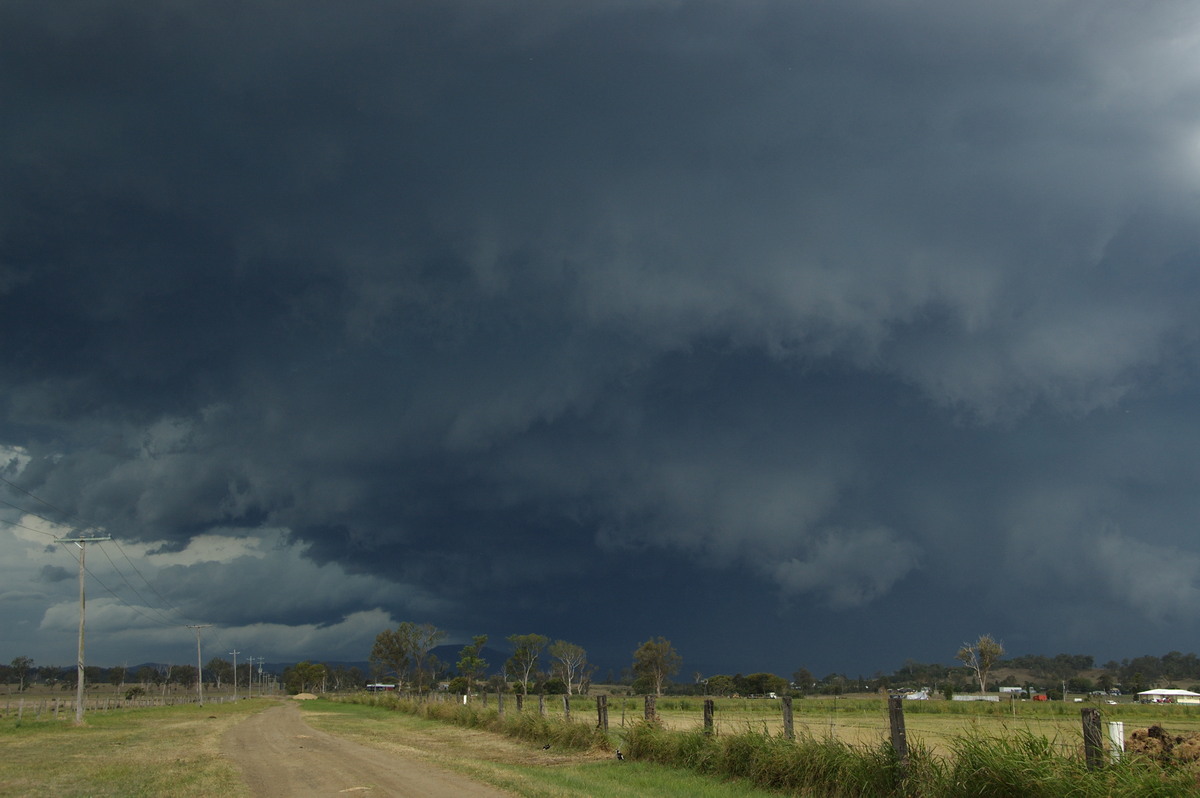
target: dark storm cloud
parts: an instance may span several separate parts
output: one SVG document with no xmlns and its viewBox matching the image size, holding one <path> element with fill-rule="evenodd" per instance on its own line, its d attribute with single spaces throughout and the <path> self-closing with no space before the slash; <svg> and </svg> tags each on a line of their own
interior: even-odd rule
<svg viewBox="0 0 1200 798">
<path fill-rule="evenodd" d="M 818 646 L 785 654 L 852 668 L 833 651 L 846 643 L 812 608 L 885 629 L 911 613 L 945 612 L 947 635 L 889 657 L 942 657 L 984 622 L 1041 651 L 1109 645 L 1105 617 L 1145 622 L 1129 645 L 1167 640 L 1157 623 L 1181 619 L 1195 595 L 1200 563 L 1192 537 L 1195 423 L 1200 93 L 1195 12 L 1182 2 L 1129 10 L 1124 4 L 600 3 L 253 3 L 214 4 L 8 4 L 0 13 L 0 97 L 6 110 L 0 177 L 1 442 L 28 452 L 19 480 L 42 497 L 120 536 L 183 551 L 199 534 L 281 529 L 319 567 L 326 603 L 299 601 L 291 586 L 260 609 L 266 623 L 324 622 L 382 606 L 397 618 L 420 615 L 462 633 L 543 630 L 617 653 L 656 633 L 701 645 L 699 620 L 756 615 L 735 643 L 751 651 L 771 624 L 804 624 Z M 260 556 L 174 566 L 170 583 L 234 624 L 248 622 L 237 579 L 271 564 Z M 716 578 L 728 586 L 679 605 L 691 583 Z M 1076 597 L 1084 588 L 1100 590 L 1103 618 Z M 649 606 L 635 631 L 614 622 Z"/>
</svg>

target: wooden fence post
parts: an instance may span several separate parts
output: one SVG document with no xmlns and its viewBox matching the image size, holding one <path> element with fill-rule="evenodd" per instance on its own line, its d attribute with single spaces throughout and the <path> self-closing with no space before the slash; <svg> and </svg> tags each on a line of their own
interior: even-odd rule
<svg viewBox="0 0 1200 798">
<path fill-rule="evenodd" d="M 906 769 L 909 761 L 903 705 L 903 699 L 899 697 L 889 697 L 888 704 L 891 738 L 892 745 L 902 769 Z"/>
<path fill-rule="evenodd" d="M 794 730 L 792 696 L 783 696 L 781 700 L 782 701 L 783 723 L 785 737 L 790 740 L 795 740 Z"/>
<path fill-rule="evenodd" d="M 521 693 L 516 693 L 516 708 L 519 715 L 523 712 L 524 697 L 526 697 Z"/>
<path fill-rule="evenodd" d="M 498 714 L 502 719 L 504 716 L 504 696 L 502 692 L 498 692 L 497 697 Z"/>
<path fill-rule="evenodd" d="M 538 702 L 539 714 L 543 717 L 545 717 L 547 713 L 545 701 L 545 693 L 540 693 L 538 697 Z"/>
<path fill-rule="evenodd" d="M 704 730 L 706 734 L 712 734 L 714 726 L 714 700 L 710 698 L 704 700 L 703 709 L 703 714 Z"/>
<path fill-rule="evenodd" d="M 644 715 L 644 719 L 647 721 L 653 721 L 656 716 L 656 697 L 651 695 L 645 696 Z"/>
<path fill-rule="evenodd" d="M 570 713 L 570 707 L 569 696 L 563 694 L 562 700 L 564 719 L 569 721 L 571 716 Z"/>
<path fill-rule="evenodd" d="M 598 717 L 597 727 L 606 732 L 609 730 L 608 716 L 607 695 L 597 695 L 596 702 Z"/>
<path fill-rule="evenodd" d="M 1085 756 L 1086 766 L 1090 770 L 1102 768 L 1104 755 L 1101 727 L 1100 713 L 1098 709 L 1091 707 L 1086 707 L 1081 710 Z"/>
</svg>

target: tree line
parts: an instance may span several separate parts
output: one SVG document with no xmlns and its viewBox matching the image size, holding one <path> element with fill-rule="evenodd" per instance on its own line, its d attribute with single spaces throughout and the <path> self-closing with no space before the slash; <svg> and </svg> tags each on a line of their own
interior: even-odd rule
<svg viewBox="0 0 1200 798">
<path fill-rule="evenodd" d="M 370 677 L 424 691 L 442 685 L 456 693 L 515 690 L 523 693 L 586 694 L 598 675 L 583 646 L 537 634 L 518 634 L 505 637 L 510 651 L 502 662 L 488 663 L 484 651 L 489 636 L 477 636 L 460 650 L 455 662 L 441 662 L 431 652 L 447 635 L 429 624 L 408 623 L 380 633 L 369 657 L 370 674 L 354 666 L 302 662 L 285 668 L 279 679 L 290 692 L 328 692 L 360 689 Z M 619 673 L 608 672 L 603 682 L 627 687 L 631 693 L 702 695 L 838 695 L 844 693 L 927 687 L 940 691 L 963 692 L 979 689 L 979 673 L 960 659 L 958 666 L 909 660 L 893 672 L 853 676 L 838 672 L 818 676 L 801 666 L 787 678 L 773 673 L 691 675 L 690 681 L 674 682 L 683 661 L 670 642 L 659 636 L 638 646 L 630 666 Z M 1127 694 L 1158 686 L 1200 686 L 1200 656 L 1173 651 L 1160 656 L 1146 655 L 1097 665 L 1092 655 L 1067 654 L 997 657 L 984 676 L 986 690 L 994 692 L 1001 686 L 1022 686 L 1013 677 L 991 678 L 991 672 L 1023 670 L 1047 687 L 1066 686 L 1069 692 L 1119 689 Z M 137 668 L 85 666 L 85 684 L 94 689 L 109 684 L 117 691 L 194 689 L 197 677 L 196 665 L 148 665 Z M 75 666 L 37 665 L 30 657 L 16 656 L 8 665 L 0 664 L 0 682 L 19 692 L 33 684 L 70 689 L 76 684 Z M 231 662 L 213 657 L 202 669 L 205 684 L 219 689 L 237 682 L 239 689 L 248 689 L 270 674 L 257 674 L 249 663 L 238 662 L 236 676 Z"/>
<path fill-rule="evenodd" d="M 477 635 L 459 651 L 454 676 L 450 677 L 450 664 L 441 662 L 432 652 L 445 637 L 445 632 L 430 624 L 404 621 L 394 629 L 386 629 L 377 636 L 369 656 L 372 677 L 408 690 L 422 692 L 449 676 L 445 688 L 452 692 L 466 694 L 481 688 L 493 692 L 518 691 L 524 695 L 532 693 L 576 695 L 588 693 L 597 669 L 589 660 L 586 649 L 576 643 L 536 633 L 512 634 L 505 637 L 510 653 L 496 673 L 484 656 L 488 635 Z M 645 641 L 633 653 L 632 669 L 650 692 L 661 694 L 672 676 L 679 671 L 682 660 L 668 639 L 658 637 Z"/>
</svg>

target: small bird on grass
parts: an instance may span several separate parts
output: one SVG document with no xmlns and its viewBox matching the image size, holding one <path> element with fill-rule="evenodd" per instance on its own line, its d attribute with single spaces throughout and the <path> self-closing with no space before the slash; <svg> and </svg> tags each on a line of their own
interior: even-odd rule
<svg viewBox="0 0 1200 798">
<path fill-rule="evenodd" d="M 547 744 L 543 745 L 542 749 L 545 750 L 549 750 L 551 746 L 548 742 Z"/>
<path fill-rule="evenodd" d="M 619 747 L 616 751 L 616 759 L 620 761 L 624 761 L 624 756 Z"/>
</svg>

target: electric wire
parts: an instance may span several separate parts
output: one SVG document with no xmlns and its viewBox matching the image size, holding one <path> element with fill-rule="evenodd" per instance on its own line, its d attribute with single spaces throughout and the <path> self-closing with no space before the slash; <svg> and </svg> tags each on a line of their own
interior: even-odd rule
<svg viewBox="0 0 1200 798">
<path fill-rule="evenodd" d="M 176 627 L 180 624 L 172 623 L 165 623 L 148 615 L 141 609 L 129 603 L 112 589 L 84 563 L 83 570 L 86 575 L 92 579 L 99 587 L 128 609 L 154 623 L 168 627 Z M 72 557 L 78 564 L 79 558 L 76 554 L 71 553 L 69 549 L 64 548 L 68 555 Z M 65 547 L 67 543 L 61 544 Z"/>
<path fill-rule="evenodd" d="M 16 527 L 47 536 L 53 539 L 57 539 L 57 536 L 44 530 L 37 529 L 25 525 L 18 522 L 10 521 L 6 519 L 0 518 L 0 523 L 4 523 Z"/>
<path fill-rule="evenodd" d="M 139 607 L 132 604 L 111 588 L 90 569 L 85 565 L 84 570 L 104 591 L 134 613 L 157 624 L 170 627 L 187 627 L 186 623 L 170 621 L 161 609 L 152 606 L 129 580 L 112 559 L 102 545 L 101 551 L 122 581 L 145 606 Z M 62 509 L 1 476 L 0 481 L 23 494 L 67 517 L 81 522 L 81 527 L 71 525 L 72 531 L 99 529 L 95 526 L 87 524 L 76 515 Z M 186 621 L 187 617 L 183 612 L 173 605 L 150 583 L 118 544 L 117 548 L 139 577 L 166 606 L 168 611 L 173 612 Z M 63 526 L 60 523 L 7 500 L 0 499 L 0 503 L 10 507 L 27 516 L 32 516 L 54 526 Z M 0 519 L 1 522 L 46 536 L 57 541 L 59 537 L 54 534 L 16 522 Z M 150 617 L 144 609 L 160 614 L 161 618 Z M 69 554 L 78 562 L 78 558 L 71 554 L 69 549 L 64 549 Z"/>
<path fill-rule="evenodd" d="M 1 476 L 0 481 L 14 489 L 34 499 L 44 505 L 67 517 L 73 517 L 81 521 L 78 517 L 71 513 L 60 508 L 46 500 L 39 497 L 22 487 Z"/>
<path fill-rule="evenodd" d="M 129 610 L 151 622 L 162 626 L 188 628 L 192 626 L 187 615 L 163 596 L 161 592 L 149 581 L 117 541 L 109 539 L 114 545 L 131 568 L 162 603 L 166 610 L 154 607 L 129 580 L 117 565 L 101 542 L 96 541 L 113 570 L 144 606 L 138 607 L 128 601 L 111 588 L 84 564 L 83 570 L 103 590 Z M 84 531 L 98 529 L 95 525 L 87 525 L 82 518 L 65 510 L 0 476 L 0 481 L 63 516 L 80 522 Z M 26 515 L 30 515 L 54 526 L 62 526 L 59 523 L 0 498 L 0 502 Z M 43 535 L 57 541 L 58 537 L 52 533 L 30 527 L 16 522 L 0 519 L 4 523 Z M 210 631 L 214 643 L 222 651 L 227 647 L 214 626 L 206 626 Z M 167 612 L 173 613 L 185 621 L 181 623 L 169 618 Z M 198 644 L 203 642 L 203 632 L 198 629 Z M 79 563 L 79 559 L 67 548 L 63 549 Z M 152 617 L 147 611 L 156 613 L 159 617 Z"/>
<path fill-rule="evenodd" d="M 0 498 L 0 504 L 4 504 L 17 510 L 27 516 L 32 516 L 48 523 L 54 526 L 62 526 L 62 525 L 37 513 L 28 510 L 18 505 Z M 33 530 L 51 537 L 56 537 L 53 533 L 45 532 L 41 530 Z"/>
<path fill-rule="evenodd" d="M 174 621 L 170 620 L 164 612 L 152 606 L 130 582 L 120 570 L 109 554 L 104 545 L 98 544 L 99 549 L 113 568 L 114 572 L 121 576 L 121 578 L 146 609 L 154 612 L 162 618 L 161 622 L 167 625 L 177 625 Z"/>
</svg>

